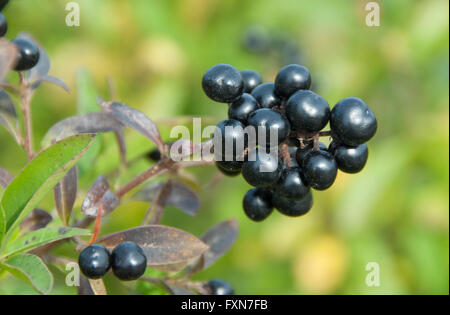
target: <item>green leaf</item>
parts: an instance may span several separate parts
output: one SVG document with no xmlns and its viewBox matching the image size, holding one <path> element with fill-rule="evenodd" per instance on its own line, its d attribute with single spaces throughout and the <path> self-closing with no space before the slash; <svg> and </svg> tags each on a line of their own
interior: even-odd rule
<svg viewBox="0 0 450 315">
<path fill-rule="evenodd" d="M 55 144 L 42 152 L 32 160 L 8 186 L 4 193 L 0 206 L 3 210 L 3 216 L 0 215 L 0 240 L 3 238 L 4 234 L 15 228 L 39 203 L 44 197 L 65 175 L 76 163 L 87 150 L 94 139 L 95 135 L 91 134 L 84 134 L 67 138 Z"/>
<path fill-rule="evenodd" d="M 56 241 L 76 236 L 84 236 L 92 234 L 90 231 L 83 229 L 63 227 L 52 227 L 50 228 L 45 228 L 31 232 L 23 236 L 19 239 L 13 242 L 1 255 L 3 257 L 10 256 L 21 252 L 25 252 L 46 244 Z"/>
<path fill-rule="evenodd" d="M 32 285 L 34 289 L 38 292 L 42 294 L 49 294 L 52 288 L 53 284 L 53 277 L 47 267 L 40 258 L 34 255 L 26 254 L 19 254 L 10 258 L 3 262 L 0 262 L 0 267 L 6 270 L 18 278 Z"/>
</svg>

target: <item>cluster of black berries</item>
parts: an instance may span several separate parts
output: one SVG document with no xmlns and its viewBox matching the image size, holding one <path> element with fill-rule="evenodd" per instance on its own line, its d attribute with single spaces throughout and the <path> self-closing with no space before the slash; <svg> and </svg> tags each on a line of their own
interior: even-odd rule
<svg viewBox="0 0 450 315">
<path fill-rule="evenodd" d="M 234 176 L 241 174 L 248 183 L 255 187 L 246 193 L 243 202 L 243 208 L 248 217 L 255 221 L 261 221 L 268 217 L 274 207 L 284 214 L 290 216 L 299 216 L 309 212 L 313 203 L 311 189 L 325 190 L 334 184 L 338 170 L 349 173 L 356 173 L 362 170 L 368 158 L 368 150 L 365 142 L 373 137 L 377 128 L 377 123 L 374 113 L 361 99 L 353 97 L 346 98 L 337 103 L 331 111 L 326 100 L 310 90 L 311 78 L 309 70 L 304 66 L 292 64 L 281 69 L 274 82 L 264 83 L 257 72 L 248 70 L 240 71 L 230 65 L 220 64 L 209 69 L 203 77 L 202 86 L 207 96 L 215 101 L 229 104 L 228 115 L 229 119 L 221 121 L 217 126 L 214 136 L 214 144 L 217 166 L 225 175 Z M 319 141 L 319 136 L 330 136 L 334 139 L 328 148 Z M 250 142 L 248 127 L 252 127 L 256 132 L 256 141 Z M 277 136 L 274 144 L 269 140 L 274 130 Z M 330 122 L 331 131 L 320 131 Z M 232 150 L 223 151 L 227 144 L 232 146 Z M 217 152 L 216 144 L 220 144 L 221 152 Z"/>
<path fill-rule="evenodd" d="M 115 276 L 121 280 L 126 281 L 136 280 L 144 274 L 147 264 L 147 259 L 141 247 L 135 243 L 131 242 L 124 242 L 117 246 L 111 253 L 103 245 L 91 245 L 87 247 L 80 253 L 79 260 L 79 265 L 82 272 L 88 279 L 98 279 L 103 277 L 109 270 L 111 267 Z"/>
<path fill-rule="evenodd" d="M 15 64 L 14 70 L 19 71 L 25 71 L 30 69 L 34 67 L 38 63 L 40 55 L 40 51 L 36 44 L 29 40 L 24 38 L 17 38 L 10 41 L 17 46 L 17 56 Z M 0 34 L 0 38 L 4 37 L 7 33 L 8 27 L 7 21 L 4 15 L 0 13 Z M 0 12 L 1 12 L 8 2 L 9 1 L 0 1 Z"/>
</svg>

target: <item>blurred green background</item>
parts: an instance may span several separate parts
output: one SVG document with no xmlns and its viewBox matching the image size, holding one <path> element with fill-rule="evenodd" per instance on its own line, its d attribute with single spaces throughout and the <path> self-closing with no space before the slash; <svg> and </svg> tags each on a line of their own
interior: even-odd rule
<svg viewBox="0 0 450 315">
<path fill-rule="evenodd" d="M 197 217 L 192 218 L 172 208 L 167 209 L 163 223 L 200 235 L 217 222 L 234 217 L 240 221 L 240 237 L 230 252 L 209 269 L 197 275 L 196 279 L 222 278 L 231 283 L 239 294 L 448 294 L 449 290 L 449 29 L 449 3 L 445 0 L 415 1 L 377 1 L 381 8 L 380 27 L 368 27 L 365 23 L 367 1 L 233 0 L 78 0 L 81 10 L 81 27 L 66 27 L 65 0 L 13 0 L 4 12 L 10 27 L 7 37 L 12 40 L 20 30 L 30 32 L 48 52 L 52 61 L 51 74 L 64 80 L 72 88 L 70 95 L 55 86 L 45 85 L 37 92 L 33 105 L 33 117 L 37 143 L 55 122 L 85 109 L 98 110 L 93 94 L 108 98 L 107 76 L 115 82 L 120 100 L 143 111 L 161 124 L 165 139 L 169 137 L 170 125 L 164 125 L 168 118 L 185 115 L 212 117 L 216 123 L 226 117 L 227 106 L 210 101 L 201 90 L 201 77 L 208 68 L 217 63 L 229 63 L 240 69 L 254 69 L 260 72 L 266 81 L 272 81 L 278 71 L 290 57 L 283 47 L 285 42 L 299 50 L 301 62 L 311 70 L 316 91 L 333 104 L 346 96 L 357 96 L 365 100 L 377 115 L 379 126 L 377 136 L 369 142 L 370 160 L 364 171 L 356 175 L 339 174 L 335 186 L 326 192 L 315 192 L 315 206 L 307 216 L 294 219 L 275 213 L 263 223 L 253 223 L 245 217 L 241 205 L 244 194 L 251 187 L 241 178 L 225 178 L 212 188 L 204 189 L 217 173 L 213 167 L 193 171 L 198 176 L 202 206 Z M 117 149 L 112 135 L 103 135 L 96 149 L 102 153 L 82 179 L 81 199 L 98 174 L 111 171 L 118 163 Z M 125 203 L 106 221 L 104 232 L 131 227 L 139 223 L 146 208 L 145 204 Z M 26 162 L 24 152 L 16 146 L 4 129 L 0 129 L 0 164 L 16 175 Z M 153 147 L 145 139 L 131 130 L 126 130 L 130 160 Z M 31 289 L 9 276 L 0 283 L 0 293 L 32 293 Z M 366 286 L 366 266 L 371 261 L 380 265 L 380 287 Z M 248 46 L 249 36 L 262 40 L 271 38 L 269 51 L 258 51 Z M 64 274 L 53 268 L 56 279 L 54 293 L 75 293 L 74 289 L 63 286 Z M 124 177 L 133 176 L 151 163 L 137 163 Z M 123 285 L 107 279 L 114 293 L 125 293 Z M 142 284 L 132 292 L 143 293 L 158 292 Z M 42 206 L 50 211 L 53 207 L 50 195 Z"/>
</svg>

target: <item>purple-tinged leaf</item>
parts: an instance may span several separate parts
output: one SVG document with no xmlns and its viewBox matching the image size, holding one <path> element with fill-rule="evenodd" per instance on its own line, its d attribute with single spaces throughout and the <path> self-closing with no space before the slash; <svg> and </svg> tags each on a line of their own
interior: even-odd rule
<svg viewBox="0 0 450 315">
<path fill-rule="evenodd" d="M 114 131 L 118 131 L 126 127 L 112 115 L 105 112 L 94 112 L 87 114 L 69 117 L 53 125 L 47 132 L 42 142 L 44 145 L 49 143 L 53 140 L 59 141 L 60 140 L 74 135 L 88 133 L 97 133 Z"/>
<path fill-rule="evenodd" d="M 0 82 L 3 82 L 4 78 L 5 78 L 9 71 L 13 69 L 17 61 L 16 59 L 17 53 L 17 47 L 12 43 L 2 38 L 0 38 Z"/>
<path fill-rule="evenodd" d="M 208 246 L 198 238 L 184 231 L 175 228 L 159 225 L 148 225 L 134 228 L 106 236 L 97 241 L 111 250 L 123 242 L 128 241 L 137 243 L 143 250 L 147 258 L 147 262 L 148 266 L 153 266 L 172 265 L 187 262 L 199 256 L 207 250 Z"/>
<path fill-rule="evenodd" d="M 16 140 L 18 142 L 17 126 L 18 123 L 16 110 L 14 106 L 13 102 L 9 96 L 4 90 L 0 88 L 0 125 L 4 127 Z"/>
<path fill-rule="evenodd" d="M 41 209 L 35 208 L 32 212 L 25 220 L 21 222 L 20 227 L 21 230 L 34 231 L 44 228 L 53 220 L 52 216 L 46 211 Z"/>
<path fill-rule="evenodd" d="M 70 93 L 70 89 L 67 84 L 60 79 L 56 77 L 48 75 L 45 75 L 45 76 L 41 78 L 37 81 L 32 84 L 33 89 L 34 88 L 36 88 L 43 82 L 45 82 L 53 84 L 58 86 L 65 90 L 66 92 Z"/>
<path fill-rule="evenodd" d="M 0 186 L 4 188 L 6 188 L 13 179 L 13 176 L 6 170 L 0 167 Z"/>
<path fill-rule="evenodd" d="M 238 223 L 236 219 L 230 219 L 230 220 L 222 222 L 213 227 L 204 234 L 201 238 L 203 242 L 210 246 L 209 247 L 208 250 L 203 254 L 204 258 L 204 262 L 203 269 L 207 268 L 214 263 L 228 251 L 232 246 L 237 239 L 239 227 Z"/>
<path fill-rule="evenodd" d="M 104 283 L 102 279 L 88 279 L 91 289 L 94 295 L 107 295 L 107 291 Z"/>
<path fill-rule="evenodd" d="M 100 175 L 94 183 L 84 200 L 81 207 L 82 213 L 88 216 L 95 217 L 97 216 L 99 206 L 102 205 L 102 216 L 106 215 L 115 209 L 119 203 L 119 198 L 115 194 L 110 191 L 110 187 L 104 175 Z"/>
<path fill-rule="evenodd" d="M 95 294 L 92 289 L 89 281 L 87 278 L 81 275 L 80 276 L 80 284 L 77 288 L 77 294 L 80 295 L 95 295 Z"/>
<path fill-rule="evenodd" d="M 80 278 L 80 286 L 78 286 L 77 291 L 78 295 L 107 295 L 107 293 L 106 288 L 102 279 L 87 279 L 86 277 L 82 276 Z"/>
<path fill-rule="evenodd" d="M 108 102 L 100 101 L 100 106 L 106 111 L 113 114 L 115 117 L 132 128 L 139 132 L 153 142 L 154 142 L 160 151 L 164 153 L 165 147 L 163 143 L 158 129 L 156 125 L 150 118 L 140 111 L 130 107 L 122 103 L 116 102 Z"/>
<path fill-rule="evenodd" d="M 3 113 L 6 115 L 11 116 L 9 117 L 17 118 L 17 115 L 15 107 L 13 102 L 9 95 L 2 89 L 0 87 L 0 114 Z"/>
<path fill-rule="evenodd" d="M 59 183 L 55 186 L 54 191 L 54 197 L 56 209 L 61 220 L 64 225 L 68 226 L 72 210 L 76 200 L 78 187 L 78 170 L 76 166 L 69 171 Z"/>
<path fill-rule="evenodd" d="M 40 84 L 37 82 L 42 80 L 46 76 L 47 76 L 50 70 L 50 60 L 46 52 L 39 43 L 38 41 L 33 38 L 34 37 L 27 33 L 18 33 L 18 37 L 26 39 L 31 41 L 39 48 L 40 54 L 38 63 L 31 69 L 27 71 L 25 76 L 27 82 L 33 86 L 33 88 L 37 88 Z"/>
<path fill-rule="evenodd" d="M 179 209 L 185 213 L 191 216 L 195 216 L 200 208 L 200 199 L 198 195 L 191 189 L 184 184 L 179 182 L 172 182 L 171 192 L 166 204 L 175 207 Z M 155 182 L 147 186 L 139 192 L 132 198 L 144 201 L 153 202 L 164 184 L 163 182 Z"/>
</svg>

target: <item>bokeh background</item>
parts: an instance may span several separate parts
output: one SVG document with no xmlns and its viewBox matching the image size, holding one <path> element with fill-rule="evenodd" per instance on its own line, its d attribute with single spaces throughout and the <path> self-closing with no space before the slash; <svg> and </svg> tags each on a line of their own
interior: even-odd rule
<svg viewBox="0 0 450 315">
<path fill-rule="evenodd" d="M 226 118 L 227 106 L 208 100 L 201 90 L 201 75 L 215 63 L 229 63 L 240 69 L 254 69 L 260 72 L 266 81 L 272 81 L 280 68 L 287 63 L 299 62 L 311 69 L 315 91 L 325 97 L 331 105 L 348 96 L 358 96 L 369 104 L 378 118 L 379 128 L 376 136 L 369 144 L 369 162 L 364 171 L 356 175 L 339 174 L 335 186 L 328 191 L 315 193 L 315 206 L 307 216 L 294 219 L 275 213 L 263 223 L 253 223 L 245 217 L 241 205 L 244 194 L 251 187 L 241 178 L 225 178 L 211 188 L 207 186 L 218 172 L 212 167 L 195 170 L 202 206 L 196 218 L 191 218 L 173 208 L 167 209 L 163 223 L 200 235 L 217 222 L 236 216 L 240 224 L 240 235 L 234 247 L 216 264 L 194 278 L 201 280 L 221 278 L 231 283 L 240 294 L 449 294 L 449 3 L 445 0 L 415 1 L 380 1 L 381 17 L 379 28 L 365 25 L 367 1 L 233 0 L 78 0 L 81 10 L 81 27 L 66 27 L 66 0 L 13 0 L 4 12 L 11 26 L 7 37 L 12 39 L 21 31 L 28 31 L 45 47 L 52 61 L 51 74 L 64 80 L 73 91 L 69 94 L 55 86 L 45 85 L 38 91 L 32 106 L 37 144 L 49 128 L 60 119 L 88 110 L 100 110 L 95 103 L 96 94 L 108 99 L 108 77 L 114 82 L 120 100 L 143 111 L 159 123 L 167 140 L 173 117 L 188 115 L 208 117 L 214 123 Z M 97 175 L 110 172 L 117 166 L 118 158 L 113 136 L 104 134 L 95 148 L 100 156 L 83 170 L 81 198 Z M 139 223 L 147 204 L 125 203 L 105 223 L 104 232 L 127 228 Z M 4 129 L 0 129 L 0 164 L 16 175 L 26 162 L 24 152 L 16 146 Z M 130 160 L 144 153 L 153 146 L 131 130 L 126 130 Z M 0 282 L 0 293 L 33 293 L 30 288 L 10 276 Z M 365 282 L 369 261 L 380 265 L 380 287 L 368 287 Z M 53 268 L 57 280 L 53 293 L 75 293 L 74 289 L 63 286 L 64 274 Z M 137 284 L 132 293 L 161 293 L 146 284 Z M 106 279 L 113 293 L 127 293 L 125 285 Z M 134 166 L 124 177 L 136 174 L 152 162 L 142 161 Z M 50 195 L 41 207 L 52 211 Z M 64 255 L 70 255 L 71 250 L 65 249 Z M 18 80 L 11 74 L 11 82 Z"/>
</svg>

